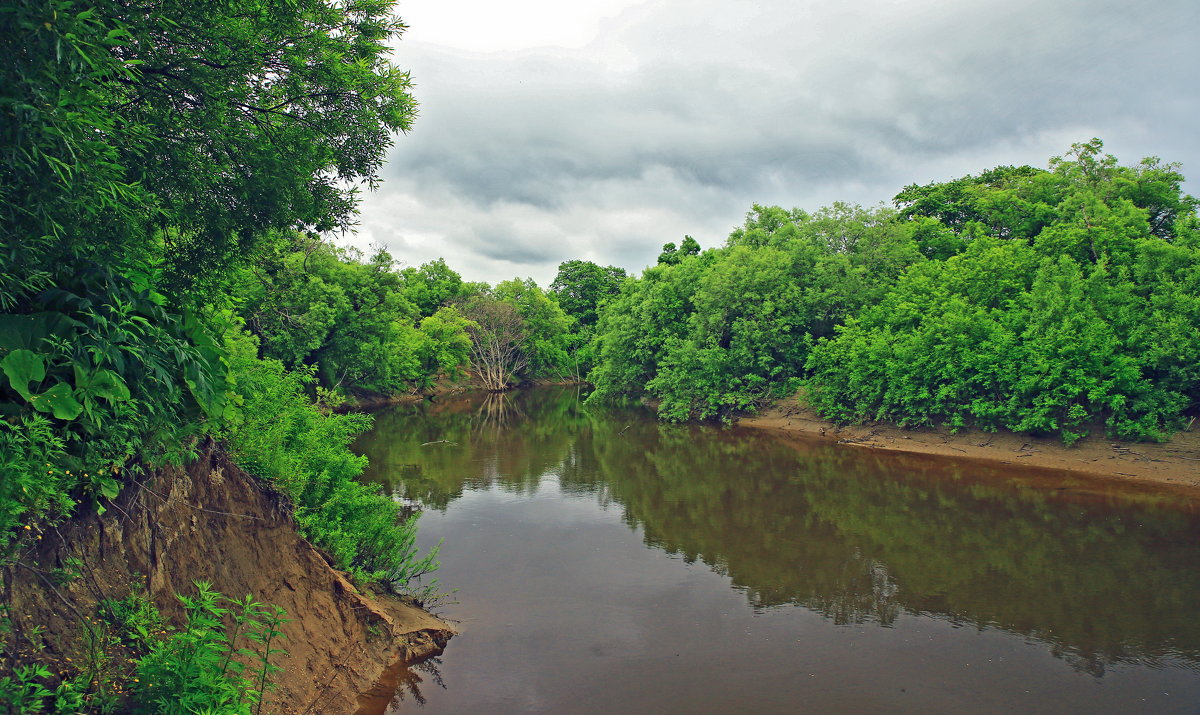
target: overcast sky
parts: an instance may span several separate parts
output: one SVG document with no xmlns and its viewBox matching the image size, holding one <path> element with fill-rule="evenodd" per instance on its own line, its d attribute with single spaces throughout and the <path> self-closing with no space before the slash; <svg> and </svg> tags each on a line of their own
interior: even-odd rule
<svg viewBox="0 0 1200 715">
<path fill-rule="evenodd" d="M 1182 163 L 1190 193 L 1200 191 L 1200 100 L 1196 72 L 1200 65 L 1200 4 L 1193 0 L 893 0 L 828 1 L 630 0 L 401 0 L 398 11 L 409 27 L 392 60 L 412 73 L 421 112 L 411 132 L 396 139 L 379 192 L 365 196 L 355 245 L 383 244 L 407 266 L 442 257 L 467 279 L 495 282 L 519 275 L 548 285 L 561 261 L 578 257 L 637 271 L 654 262 L 662 244 L 691 234 L 705 247 L 720 245 L 754 202 L 813 210 L 838 199 L 870 205 L 889 200 L 905 184 L 950 179 L 1005 163 L 1045 166 L 1048 158 L 1096 135 L 1125 164 L 1151 154 Z"/>
</svg>

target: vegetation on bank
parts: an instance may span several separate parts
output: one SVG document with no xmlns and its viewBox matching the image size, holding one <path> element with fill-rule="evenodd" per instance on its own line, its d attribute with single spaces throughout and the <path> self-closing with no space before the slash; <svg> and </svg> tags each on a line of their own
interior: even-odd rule
<svg viewBox="0 0 1200 715">
<path fill-rule="evenodd" d="M 52 690 L 45 684 L 56 676 L 42 663 L 14 667 L 12 674 L 0 678 L 0 701 L 11 715 L 98 713 L 128 712 L 166 714 L 217 713 L 224 715 L 259 715 L 272 684 L 271 676 L 283 669 L 276 664 L 287 651 L 278 647 L 286 613 L 277 607 L 256 602 L 249 596 L 235 601 L 213 590 L 208 583 L 196 581 L 194 596 L 177 595 L 187 616 L 181 628 L 170 626 L 144 591 L 136 588 L 126 597 L 101 601 L 95 614 L 80 624 L 84 646 L 75 675 L 61 674 Z"/>
<path fill-rule="evenodd" d="M 400 584 L 434 564 L 413 549 L 413 520 L 392 500 L 355 480 L 363 465 L 346 444 L 367 420 L 329 415 L 314 380 L 389 390 L 455 369 L 462 362 L 464 321 L 452 312 L 423 314 L 439 277 L 418 271 L 408 303 L 399 300 L 391 266 L 342 258 L 313 237 L 353 225 L 358 190 L 375 185 L 394 132 L 407 130 L 416 112 L 408 76 L 385 58 L 404 28 L 387 0 L 201 3 L 18 0 L 4 4 L 0 40 L 10 51 L 0 66 L 0 244 L 0 558 L 9 563 L 30 558 L 32 542 L 81 505 L 103 511 L 119 491 L 158 465 L 186 462 L 204 436 L 223 437 L 241 465 L 292 497 L 302 530 L 342 568 L 362 579 Z M 147 652 L 143 679 L 146 708 L 172 710 L 160 701 L 213 687 L 215 712 L 248 712 L 265 680 L 227 683 L 183 656 L 217 656 L 222 635 L 200 633 L 189 619 L 186 643 Z M 74 696 L 52 690 L 80 682 L 74 673 L 46 675 L 12 662 L 5 694 L 20 691 L 27 712 L 73 708 Z M 225 615 L 224 607 L 201 592 L 195 614 L 207 622 Z M 192 712 L 203 697 L 174 709 Z M 81 621 L 81 639 L 97 632 Z M 238 667 L 224 657 L 223 674 Z"/>
<path fill-rule="evenodd" d="M 721 248 L 700 252 L 665 251 L 660 263 L 626 284 L 600 316 L 596 340 L 595 399 L 648 395 L 661 401 L 660 413 L 668 419 L 726 417 L 801 388 L 820 415 L 845 422 L 884 420 L 904 425 L 973 426 L 1061 436 L 1069 445 L 1096 423 L 1118 438 L 1159 440 L 1181 427 L 1200 408 L 1200 227 L 1196 200 L 1182 193 L 1179 168 L 1152 158 L 1123 167 L 1095 139 L 1050 162 L 1049 170 L 1006 166 L 949 182 L 907 187 L 895 197 L 895 208 L 865 209 L 838 204 L 815 213 L 756 206 Z"/>
</svg>

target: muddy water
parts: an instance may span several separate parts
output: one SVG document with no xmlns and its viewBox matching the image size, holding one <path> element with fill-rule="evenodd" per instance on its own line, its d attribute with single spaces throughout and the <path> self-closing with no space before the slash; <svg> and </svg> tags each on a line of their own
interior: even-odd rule
<svg viewBox="0 0 1200 715">
<path fill-rule="evenodd" d="M 584 411 L 572 390 L 542 390 L 397 408 L 377 415 L 376 427 L 358 445 L 373 461 L 369 476 L 400 498 L 423 506 L 421 542 L 444 541 L 439 577 L 459 603 L 440 608 L 461 630 L 443 656 L 403 675 L 387 712 L 904 713 L 1200 713 L 1200 506 L 1144 491 L 1115 492 L 1094 482 L 792 440 L 753 430 L 659 424 L 644 410 Z"/>
</svg>

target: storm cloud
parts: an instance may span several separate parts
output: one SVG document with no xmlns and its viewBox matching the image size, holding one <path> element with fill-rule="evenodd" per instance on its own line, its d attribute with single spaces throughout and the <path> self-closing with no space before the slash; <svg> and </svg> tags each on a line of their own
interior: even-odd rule
<svg viewBox="0 0 1200 715">
<path fill-rule="evenodd" d="M 691 234 L 705 246 L 719 245 L 754 202 L 814 209 L 838 199 L 869 204 L 887 201 L 904 185 L 952 178 L 1002 164 L 1045 165 L 1046 159 L 1096 135 L 1125 163 L 1150 155 L 1184 163 L 1184 173 L 1200 174 L 1200 144 L 1193 129 L 1200 104 L 1192 73 L 1200 63 L 1200 44 L 1193 37 L 1200 11 L 1194 2 L 1018 2 L 950 1 L 810 3 L 651 0 L 604 21 L 595 40 L 584 47 L 477 53 L 420 42 L 399 42 L 394 62 L 412 72 L 421 111 L 412 133 L 397 138 L 379 191 L 365 197 L 356 245 L 383 244 L 410 266 L 442 256 L 468 279 L 493 282 L 518 275 L 549 283 L 560 261 L 580 257 L 637 271 L 653 261 L 663 243 Z"/>
</svg>

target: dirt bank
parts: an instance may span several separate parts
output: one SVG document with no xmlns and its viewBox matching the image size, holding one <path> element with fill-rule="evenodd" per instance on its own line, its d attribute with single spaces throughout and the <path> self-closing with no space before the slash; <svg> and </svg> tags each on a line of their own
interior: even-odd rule
<svg viewBox="0 0 1200 715">
<path fill-rule="evenodd" d="M 1108 440 L 1100 431 L 1066 448 L 1058 438 L 1043 438 L 1005 432 L 993 433 L 967 429 L 953 434 L 946 430 L 925 428 L 905 429 L 883 424 L 840 426 L 821 418 L 800 404 L 795 397 L 778 402 L 757 415 L 741 418 L 738 425 L 776 430 L 839 443 L 848 447 L 933 455 L 1052 470 L 1063 470 L 1089 477 L 1152 485 L 1200 499 L 1200 429 L 1180 433 L 1166 443 L 1156 444 Z"/>
<path fill-rule="evenodd" d="M 230 462 L 224 454 L 210 444 L 187 470 L 168 468 L 155 472 L 144 484 L 128 485 L 103 518 L 90 513 L 49 532 L 14 564 L 1 570 L 3 603 L 9 604 L 15 626 L 10 642 L 24 646 L 22 657 L 49 663 L 55 672 L 70 671 L 85 658 L 78 618 L 95 614 L 98 599 L 126 597 L 134 583 L 142 584 L 165 615 L 177 624 L 183 614 L 174 593 L 193 593 L 192 580 L 210 581 L 215 589 L 234 598 L 252 594 L 257 601 L 283 606 L 291 620 L 283 628 L 288 656 L 276 663 L 284 668 L 264 713 L 355 713 L 359 694 L 370 690 L 391 665 L 440 653 L 453 631 L 447 624 L 394 598 L 361 593 L 298 534 L 287 503 Z"/>
</svg>

